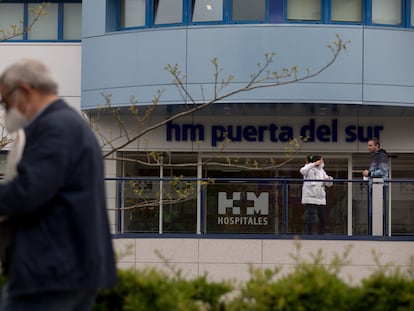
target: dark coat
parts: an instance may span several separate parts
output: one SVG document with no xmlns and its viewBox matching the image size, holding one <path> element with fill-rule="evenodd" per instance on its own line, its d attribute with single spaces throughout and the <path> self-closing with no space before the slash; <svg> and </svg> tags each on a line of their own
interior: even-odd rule
<svg viewBox="0 0 414 311">
<path fill-rule="evenodd" d="M 117 281 L 114 256 L 107 215 L 102 154 L 94 134 L 80 114 L 70 107 L 62 100 L 57 100 L 43 111 L 25 128 L 26 136 L 26 144 L 22 158 L 18 166 L 18 176 L 8 184 L 0 186 L 0 216 L 8 216 L 11 225 L 10 260 L 8 268 L 9 294 L 13 296 L 49 291 L 104 288 L 115 285 Z"/>
</svg>

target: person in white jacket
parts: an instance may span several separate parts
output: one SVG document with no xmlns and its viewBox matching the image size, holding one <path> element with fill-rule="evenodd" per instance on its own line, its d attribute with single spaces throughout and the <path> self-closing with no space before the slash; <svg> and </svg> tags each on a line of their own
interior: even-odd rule
<svg viewBox="0 0 414 311">
<path fill-rule="evenodd" d="M 306 159 L 306 164 L 300 169 L 300 173 L 303 175 L 304 181 L 302 189 L 302 203 L 305 208 L 305 221 L 308 233 L 312 233 L 313 225 L 318 219 L 319 223 L 319 234 L 325 234 L 325 220 L 326 196 L 325 187 L 331 187 L 333 184 L 332 179 L 334 178 L 327 174 L 324 168 L 324 161 L 322 157 L 318 155 L 308 155 Z"/>
</svg>

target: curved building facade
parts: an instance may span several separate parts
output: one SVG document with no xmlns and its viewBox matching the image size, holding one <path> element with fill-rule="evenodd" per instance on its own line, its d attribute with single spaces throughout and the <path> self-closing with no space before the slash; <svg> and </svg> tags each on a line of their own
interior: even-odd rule
<svg viewBox="0 0 414 311">
<path fill-rule="evenodd" d="M 111 138 L 114 145 L 123 147 L 110 156 L 118 159 L 107 166 L 111 177 L 139 178 L 140 199 L 126 185 L 121 200 L 115 192 L 113 198 L 124 209 L 114 217 L 114 231 L 124 236 L 131 234 L 135 254 L 128 264 L 161 263 L 150 256 L 139 261 L 139 244 L 150 248 L 159 243 L 175 254 L 178 263 L 187 262 L 168 246 L 185 244 L 197 272 L 221 262 L 245 264 L 249 260 L 265 265 L 272 262 L 268 257 L 236 259 L 217 258 L 226 253 L 224 249 L 235 246 L 239 254 L 246 247 L 257 251 L 249 254 L 267 253 L 265 239 L 257 243 L 246 240 L 227 242 L 220 240 L 223 252 L 212 252 L 213 244 L 198 238 L 185 240 L 171 240 L 159 238 L 140 243 L 136 238 L 145 234 L 269 234 L 274 237 L 286 234 L 303 234 L 303 209 L 300 202 L 301 183 L 299 171 L 307 154 L 320 154 L 325 157 L 326 169 L 337 181 L 328 195 L 327 213 L 330 218 L 326 234 L 345 237 L 366 236 L 371 234 L 367 212 L 367 183 L 362 183 L 361 171 L 369 165 L 370 159 L 367 149 L 367 140 L 377 136 L 390 155 L 390 180 L 408 180 L 403 183 L 391 183 L 387 191 L 387 211 L 393 211 L 382 232 L 387 235 L 405 237 L 414 235 L 414 216 L 412 212 L 414 155 L 414 63 L 411 58 L 414 47 L 414 1 L 359 0 L 347 1 L 323 0 L 173 0 L 160 1 L 140 0 L 90 0 L 83 3 L 82 70 L 81 108 L 97 121 L 100 134 Z M 265 64 L 267 53 L 276 53 L 269 69 L 280 73 L 285 68 L 297 68 L 300 76 L 319 71 L 333 58 L 332 50 L 327 46 L 338 40 L 337 35 L 346 43 L 346 48 L 328 68 L 314 77 L 272 87 L 264 87 L 249 91 L 240 91 Z M 196 194 L 177 205 L 159 206 L 146 210 L 133 207 L 141 201 L 154 198 L 161 187 L 162 178 L 187 177 Z M 119 126 L 102 108 L 109 103 L 121 113 L 124 127 L 135 133 L 215 98 L 216 83 L 215 64 L 220 72 L 217 82 L 232 77 L 216 97 L 240 90 L 231 96 L 226 96 L 206 108 L 165 123 L 128 144 L 126 135 L 119 135 Z M 241 169 L 238 165 L 224 166 L 230 161 L 257 163 L 265 167 L 268 162 L 283 164 L 290 141 L 306 137 L 307 141 L 288 163 L 261 170 Z M 152 107 L 151 117 L 140 124 L 130 112 L 131 102 L 142 111 Z M 183 89 L 178 90 L 171 74 L 164 68 L 169 65 L 178 67 Z M 142 163 L 153 153 L 163 156 L 159 165 L 148 166 Z M 269 201 L 257 209 L 245 203 L 235 204 L 244 199 L 248 201 Z M 214 179 L 215 183 L 201 189 L 194 180 Z M 160 90 L 161 94 L 154 107 L 153 100 Z M 290 185 L 285 189 L 283 179 L 290 179 Z M 142 162 L 126 161 L 128 157 Z M 336 250 L 332 244 L 327 251 Z M 275 179 L 269 184 L 266 178 Z"/>
</svg>

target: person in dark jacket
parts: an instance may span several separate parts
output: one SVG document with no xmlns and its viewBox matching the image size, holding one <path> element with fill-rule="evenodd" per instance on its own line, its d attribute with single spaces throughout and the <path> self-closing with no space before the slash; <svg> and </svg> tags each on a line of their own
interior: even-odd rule
<svg viewBox="0 0 414 311">
<path fill-rule="evenodd" d="M 116 268 L 107 214 L 102 154 L 94 133 L 81 115 L 58 97 L 58 86 L 45 65 L 39 61 L 27 59 L 13 64 L 7 68 L 0 77 L 1 102 L 5 109 L 5 127 L 11 133 L 23 128 L 25 132 L 26 140 L 22 156 L 17 166 L 17 174 L 12 180 L 0 185 L 0 216 L 6 219 L 0 225 L 9 229 L 10 240 L 5 252 L 1 254 L 3 271 L 7 274 L 7 283 L 3 288 L 0 310 L 91 310 L 94 304 L 97 289 L 111 287 L 117 284 Z M 0 238 L 5 243 L 3 234 Z"/>
<path fill-rule="evenodd" d="M 389 177 L 389 164 L 388 155 L 386 151 L 380 147 L 380 142 L 377 138 L 373 138 L 368 141 L 368 150 L 372 155 L 372 160 L 370 166 L 368 170 L 364 170 L 362 174 L 364 178 L 365 177 L 377 178 L 381 178 L 385 179 Z"/>
</svg>

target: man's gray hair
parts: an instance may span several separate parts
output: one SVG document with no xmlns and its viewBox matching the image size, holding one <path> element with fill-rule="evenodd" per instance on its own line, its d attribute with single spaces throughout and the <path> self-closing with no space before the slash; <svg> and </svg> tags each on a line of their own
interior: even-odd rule
<svg viewBox="0 0 414 311">
<path fill-rule="evenodd" d="M 57 95 L 58 91 L 58 85 L 46 65 L 39 61 L 34 59 L 23 59 L 7 67 L 0 77 L 0 84 L 6 86 L 9 90 L 22 84 L 27 84 L 38 91 L 43 94 L 53 94 Z"/>
</svg>

